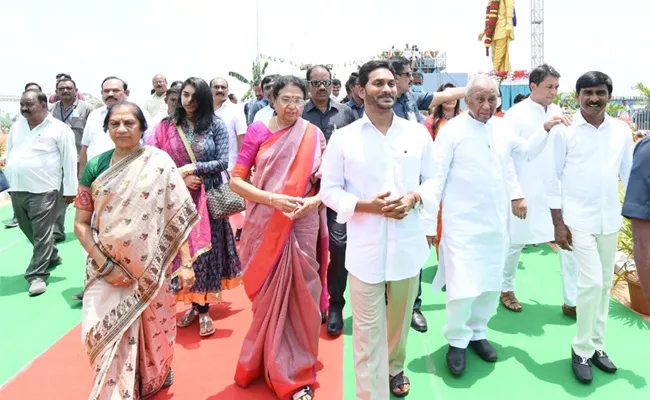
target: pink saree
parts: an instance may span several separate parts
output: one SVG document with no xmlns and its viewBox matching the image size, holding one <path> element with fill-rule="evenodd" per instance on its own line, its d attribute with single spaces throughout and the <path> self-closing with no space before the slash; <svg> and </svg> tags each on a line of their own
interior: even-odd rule
<svg viewBox="0 0 650 400">
<path fill-rule="evenodd" d="M 200 219 L 191 232 L 188 241 L 193 257 L 193 262 L 201 255 L 211 249 L 211 229 L 206 195 L 204 186 L 202 184 L 199 190 L 191 190 L 190 193 L 195 203 Z M 145 144 L 159 148 L 171 156 L 173 160 L 177 160 L 176 164 L 179 168 L 192 163 L 184 145 L 177 132 L 176 127 L 173 122 L 167 121 L 162 121 L 157 127 L 155 131 L 149 138 Z M 180 258 L 178 257 L 173 261 L 172 268 L 173 276 L 176 276 L 180 263 Z"/>
<path fill-rule="evenodd" d="M 279 399 L 287 399 L 304 386 L 315 386 L 321 311 L 327 307 L 326 275 L 328 256 L 328 234 L 324 207 L 298 220 L 292 221 L 281 212 L 266 204 L 249 203 L 241 239 L 240 254 L 244 270 L 243 280 L 246 292 L 252 302 L 253 320 L 243 344 L 235 376 L 235 382 L 244 388 L 262 375 Z M 251 184 L 263 190 L 299 197 L 313 196 L 318 193 L 318 173 L 325 146 L 324 136 L 315 126 L 299 118 L 293 127 L 271 134 L 262 122 L 251 125 L 232 175 L 248 179 L 251 166 L 256 166 Z"/>
<path fill-rule="evenodd" d="M 93 400 L 124 399 L 144 399 L 156 393 L 162 386 L 170 371 L 176 331 L 174 306 L 170 285 L 170 265 L 198 219 L 196 208 L 172 160 L 163 151 L 150 147 L 145 147 L 121 160 L 99 175 L 92 184 L 90 195 L 79 201 L 77 208 L 84 208 L 84 202 L 92 202 L 94 217 L 92 224 L 97 245 L 104 253 L 110 256 L 135 278 L 135 283 L 128 287 L 113 286 L 97 276 L 95 261 L 88 256 L 86 267 L 86 285 L 84 291 L 82 326 L 82 335 L 88 356 L 95 372 L 93 387 L 89 398 Z"/>
</svg>

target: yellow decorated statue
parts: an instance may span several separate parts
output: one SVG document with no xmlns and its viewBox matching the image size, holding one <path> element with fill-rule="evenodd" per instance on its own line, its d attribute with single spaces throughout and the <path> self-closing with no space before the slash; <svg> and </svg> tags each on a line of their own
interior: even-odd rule
<svg viewBox="0 0 650 400">
<path fill-rule="evenodd" d="M 494 70 L 499 71 L 510 71 L 509 46 L 510 41 L 514 40 L 514 28 L 516 21 L 514 6 L 514 0 L 490 0 L 487 7 L 485 27 L 483 33 L 479 36 L 479 40 L 483 40 L 486 48 L 486 53 L 489 57 L 490 49 L 492 49 L 492 59 Z"/>
</svg>

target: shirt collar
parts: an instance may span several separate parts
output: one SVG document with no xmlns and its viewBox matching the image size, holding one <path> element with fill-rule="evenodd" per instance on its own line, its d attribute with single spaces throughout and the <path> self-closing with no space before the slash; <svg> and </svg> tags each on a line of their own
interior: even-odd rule
<svg viewBox="0 0 650 400">
<path fill-rule="evenodd" d="M 330 98 L 328 101 L 328 105 L 326 110 L 325 113 L 329 112 L 333 107 L 335 109 L 339 111 L 342 105 L 336 101 L 335 101 Z M 305 104 L 304 111 L 309 112 L 316 107 L 310 98 L 310 100 Z"/>
<path fill-rule="evenodd" d="M 351 98 L 348 102 L 348 104 L 350 107 L 354 107 L 359 108 L 363 106 L 359 104 L 353 99 L 355 98 Z"/>
<path fill-rule="evenodd" d="M 573 120 L 573 124 L 577 126 L 586 125 L 588 125 L 592 126 L 590 123 L 586 121 L 582 114 L 580 109 L 578 109 L 578 110 L 574 115 Z M 599 126 L 601 127 L 606 126 L 609 122 L 611 118 L 606 112 L 605 114 L 605 118 L 603 122 L 604 123 Z"/>
<path fill-rule="evenodd" d="M 377 129 L 371 121 L 366 113 L 364 113 L 362 117 L 358 120 L 362 122 L 362 126 L 369 125 L 373 127 L 375 129 Z M 389 128 L 389 130 L 393 128 L 396 124 L 400 123 L 403 119 L 399 117 L 393 112 L 393 116 L 392 120 L 391 125 Z"/>
</svg>

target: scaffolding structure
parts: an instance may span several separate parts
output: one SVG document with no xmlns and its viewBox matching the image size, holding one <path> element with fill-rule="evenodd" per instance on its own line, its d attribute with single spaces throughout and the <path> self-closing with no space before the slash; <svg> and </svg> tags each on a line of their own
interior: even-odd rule
<svg viewBox="0 0 650 400">
<path fill-rule="evenodd" d="M 531 0 L 531 71 L 544 63 L 544 0 Z"/>
</svg>

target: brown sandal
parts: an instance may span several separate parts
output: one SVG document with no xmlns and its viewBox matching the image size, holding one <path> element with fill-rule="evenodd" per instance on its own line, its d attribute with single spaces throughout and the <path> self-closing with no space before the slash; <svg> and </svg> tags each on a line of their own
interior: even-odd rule
<svg viewBox="0 0 650 400">
<path fill-rule="evenodd" d="M 199 333 L 201 337 L 204 337 L 209 336 L 215 333 L 215 329 L 214 328 L 212 319 L 206 314 L 199 316 L 199 321 L 200 331 Z"/>
<path fill-rule="evenodd" d="M 410 380 L 405 376 L 403 371 L 394 376 L 390 377 L 390 389 L 393 396 L 398 398 L 402 398 L 407 396 L 410 390 Z M 409 388 L 405 391 L 403 391 L 405 385 L 409 385 Z M 401 390 L 398 392 L 396 392 L 396 389 Z"/>
<path fill-rule="evenodd" d="M 199 314 L 198 311 L 193 308 L 191 308 L 178 320 L 177 325 L 180 328 L 184 328 L 190 326 L 196 319 Z"/>
<path fill-rule="evenodd" d="M 509 310 L 515 312 L 520 312 L 522 311 L 522 307 L 515 295 L 514 292 L 510 291 L 511 292 L 502 292 L 501 295 L 501 300 L 504 306 Z"/>
</svg>

